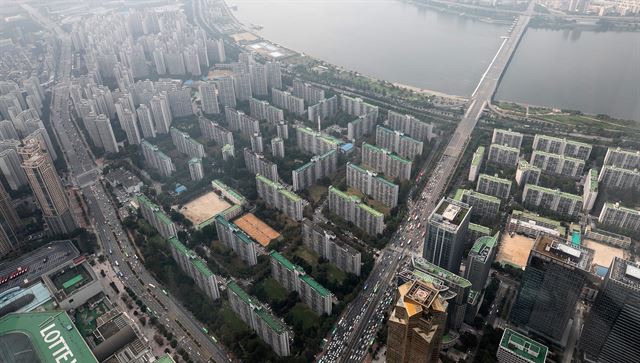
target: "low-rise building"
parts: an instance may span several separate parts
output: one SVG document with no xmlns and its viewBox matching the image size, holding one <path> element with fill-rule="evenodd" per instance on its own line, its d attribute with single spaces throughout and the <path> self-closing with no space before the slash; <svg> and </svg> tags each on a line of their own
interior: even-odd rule
<svg viewBox="0 0 640 363">
<path fill-rule="evenodd" d="M 384 214 L 363 203 L 359 197 L 345 193 L 332 186 L 329 189 L 328 199 L 329 210 L 333 213 L 345 220 L 353 223 L 359 228 L 368 234 L 374 236 L 382 233 L 385 227 L 384 222 Z"/>
<path fill-rule="evenodd" d="M 566 229 L 561 224 L 561 222 L 540 216 L 540 215 L 527 211 L 513 210 L 507 222 L 507 232 L 523 234 L 532 238 L 536 238 L 541 234 L 548 234 L 554 236 L 564 237 L 566 233 Z"/>
<path fill-rule="evenodd" d="M 331 150 L 321 155 L 313 156 L 309 162 L 292 171 L 293 190 L 296 191 L 304 189 L 314 184 L 319 180 L 335 173 L 337 168 L 338 154 L 336 150 Z"/>
<path fill-rule="evenodd" d="M 399 186 L 379 176 L 374 172 L 361 167 L 355 164 L 347 163 L 346 173 L 347 175 L 347 186 L 355 189 L 369 196 L 375 200 L 379 201 L 389 208 L 394 208 L 398 205 Z"/>
<path fill-rule="evenodd" d="M 589 157 L 592 149 L 592 145 L 563 138 L 554 137 L 546 135 L 538 134 L 534 136 L 533 150 L 562 155 L 566 157 L 575 158 L 583 160 L 587 160 Z"/>
<path fill-rule="evenodd" d="M 487 160 L 494 163 L 511 167 L 515 167 L 518 161 L 520 149 L 516 148 L 506 145 L 494 144 L 490 144 L 489 151 Z"/>
<path fill-rule="evenodd" d="M 215 224 L 218 237 L 226 246 L 230 248 L 244 261 L 250 266 L 257 264 L 256 243 L 243 231 L 232 222 L 228 221 L 223 216 L 219 215 L 215 217 Z"/>
<path fill-rule="evenodd" d="M 177 229 L 174 223 L 167 214 L 163 211 L 161 207 L 154 203 L 142 193 L 136 197 L 143 218 L 158 230 L 159 234 L 166 239 L 168 239 L 177 235 Z"/>
<path fill-rule="evenodd" d="M 603 243 L 608 245 L 625 249 L 629 249 L 631 246 L 631 242 L 632 242 L 630 237 L 614 233 L 599 229 L 587 228 L 584 234 L 584 239 L 591 240 L 596 242 Z"/>
<path fill-rule="evenodd" d="M 396 153 L 404 158 L 412 160 L 417 156 L 422 154 L 423 150 L 423 142 L 412 138 L 399 131 L 386 128 L 386 127 L 378 125 L 376 128 L 376 145 Z"/>
<path fill-rule="evenodd" d="M 277 166 L 278 165 L 268 160 L 267 160 L 263 154 L 259 154 L 248 148 L 244 148 L 244 156 L 245 164 L 248 170 L 253 174 L 260 174 L 274 181 L 279 181 Z"/>
<path fill-rule="evenodd" d="M 547 347 L 531 339 L 508 328 L 505 329 L 496 354 L 499 363 L 545 363 L 547 357 L 548 351 Z"/>
<path fill-rule="evenodd" d="M 254 331 L 260 336 L 262 340 L 270 346 L 277 355 L 282 356 L 287 356 L 291 355 L 290 344 L 292 337 L 288 328 L 284 323 L 274 316 L 256 299 L 248 295 L 242 288 L 232 281 L 227 286 L 229 302 L 233 311 Z"/>
<path fill-rule="evenodd" d="M 617 228 L 623 230 L 639 232 L 640 230 L 640 211 L 622 206 L 620 203 L 612 203 L 608 202 L 604 204 L 598 220 L 601 224 Z"/>
<path fill-rule="evenodd" d="M 582 209 L 583 202 L 581 196 L 576 195 L 535 185 L 526 184 L 522 196 L 522 203 L 528 208 L 535 208 L 538 210 L 545 210 L 553 212 L 560 215 L 573 218 L 577 217 Z"/>
<path fill-rule="evenodd" d="M 540 151 L 533 151 L 530 161 L 531 164 L 542 169 L 543 171 L 554 174 L 561 175 L 573 178 L 579 178 L 583 173 L 585 164 L 584 160 L 565 156 L 560 154 L 556 154 Z"/>
<path fill-rule="evenodd" d="M 303 207 L 302 198 L 286 189 L 284 186 L 277 182 L 275 182 L 257 173 L 256 177 L 256 181 L 258 196 L 264 200 L 267 205 L 280 211 L 288 217 L 299 222 L 303 217 Z"/>
<path fill-rule="evenodd" d="M 521 187 L 527 184 L 538 184 L 542 169 L 536 166 L 532 165 L 524 159 L 520 159 L 518 162 L 516 172 L 515 179 L 518 186 Z"/>
<path fill-rule="evenodd" d="M 331 316 L 332 308 L 332 300 L 333 294 L 321 285 L 306 273 L 303 268 L 292 263 L 279 253 L 275 251 L 270 252 L 271 268 L 272 277 L 282 285 L 287 291 L 291 292 L 296 291 L 303 302 L 319 315 L 325 314 Z"/>
<path fill-rule="evenodd" d="M 333 233 L 309 220 L 304 219 L 302 225 L 302 240 L 304 244 L 345 272 L 351 273 L 359 276 L 361 271 L 361 253 L 339 237 Z"/>
<path fill-rule="evenodd" d="M 485 194 L 497 197 L 503 199 L 508 199 L 510 194 L 512 183 L 510 180 L 500 178 L 496 176 L 492 176 L 485 174 L 480 174 L 476 187 L 476 191 Z"/>
<path fill-rule="evenodd" d="M 216 278 L 212 271 L 208 267 L 205 261 L 198 256 L 194 251 L 190 250 L 175 237 L 171 237 L 168 242 L 173 258 L 184 272 L 193 279 L 197 286 L 212 300 L 217 300 L 220 296 Z"/>
<path fill-rule="evenodd" d="M 362 164 L 379 173 L 383 173 L 386 176 L 393 179 L 408 180 L 411 178 L 411 174 L 412 162 L 397 155 L 386 149 L 380 148 L 365 142 L 362 145 Z"/>
<path fill-rule="evenodd" d="M 515 148 L 520 149 L 522 144 L 523 136 L 521 133 L 512 131 L 511 129 L 506 130 L 502 129 L 494 129 L 492 137 L 492 144 L 506 145 Z"/>
<path fill-rule="evenodd" d="M 222 180 L 216 179 L 211 182 L 212 188 L 225 198 L 233 203 L 233 204 L 242 206 L 247 204 L 247 200 L 244 196 L 234 189 L 225 184 Z"/>
<path fill-rule="evenodd" d="M 485 151 L 485 146 L 479 146 L 473 154 L 472 161 L 470 166 L 468 180 L 472 182 L 475 182 L 479 174 L 482 167 L 483 160 Z"/>
</svg>

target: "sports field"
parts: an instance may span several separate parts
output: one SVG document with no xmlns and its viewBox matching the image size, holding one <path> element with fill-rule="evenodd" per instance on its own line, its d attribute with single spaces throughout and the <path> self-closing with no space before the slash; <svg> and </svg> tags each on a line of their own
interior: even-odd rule
<svg viewBox="0 0 640 363">
<path fill-rule="evenodd" d="M 497 262 L 511 264 L 522 268 L 526 266 L 530 252 L 535 242 L 535 240 L 522 235 L 514 234 L 512 238 L 506 233 L 501 243 L 496 259 Z"/>
<path fill-rule="evenodd" d="M 235 224 L 252 238 L 263 246 L 267 246 L 271 240 L 279 238 L 280 234 L 269 226 L 263 222 L 250 212 L 233 221 Z"/>
<path fill-rule="evenodd" d="M 211 191 L 191 201 L 183 206 L 179 211 L 196 226 L 212 217 L 231 206 L 229 203 L 222 199 L 214 192 Z"/>
<path fill-rule="evenodd" d="M 581 243 L 586 247 L 595 250 L 593 261 L 593 263 L 604 267 L 609 268 L 612 260 L 616 257 L 624 258 L 624 250 L 620 248 L 614 247 L 586 239 Z"/>
</svg>

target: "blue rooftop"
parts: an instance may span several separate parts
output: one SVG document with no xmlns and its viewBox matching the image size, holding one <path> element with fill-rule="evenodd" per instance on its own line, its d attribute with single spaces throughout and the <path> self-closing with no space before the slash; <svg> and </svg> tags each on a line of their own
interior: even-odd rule
<svg viewBox="0 0 640 363">
<path fill-rule="evenodd" d="M 30 312 L 42 305 L 51 300 L 51 296 L 48 290 L 43 283 L 38 283 L 28 288 L 24 288 L 16 287 L 8 290 L 1 294 L 0 295 L 0 308 L 2 308 L 14 301 L 24 296 L 33 295 L 33 299 L 27 304 L 18 308 L 15 312 L 17 313 L 22 312 Z"/>
<path fill-rule="evenodd" d="M 596 264 L 595 270 L 595 274 L 600 277 L 604 278 L 606 275 L 608 271 L 608 268 L 603 266 L 597 265 Z"/>
<path fill-rule="evenodd" d="M 176 186 L 175 191 L 175 192 L 179 194 L 187 190 L 187 189 L 184 185 L 180 185 L 180 184 Z"/>
<path fill-rule="evenodd" d="M 340 148 L 343 152 L 347 152 L 351 151 L 354 147 L 355 146 L 351 143 L 346 143 L 342 145 L 341 144 Z"/>
</svg>

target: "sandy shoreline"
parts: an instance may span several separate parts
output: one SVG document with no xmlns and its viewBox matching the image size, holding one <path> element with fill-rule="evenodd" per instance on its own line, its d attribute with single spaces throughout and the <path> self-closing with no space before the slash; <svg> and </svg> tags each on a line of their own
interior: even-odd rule
<svg viewBox="0 0 640 363">
<path fill-rule="evenodd" d="M 455 95 L 453 95 L 437 91 L 404 84 L 396 82 L 392 82 L 393 85 L 398 87 L 408 89 L 413 91 L 419 93 L 445 98 L 449 98 L 466 101 L 467 99 L 466 97 Z"/>
</svg>

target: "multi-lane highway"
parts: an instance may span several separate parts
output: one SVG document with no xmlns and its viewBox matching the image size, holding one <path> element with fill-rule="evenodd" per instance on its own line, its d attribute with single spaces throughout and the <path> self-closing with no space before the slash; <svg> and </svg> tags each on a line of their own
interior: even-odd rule
<svg viewBox="0 0 640 363">
<path fill-rule="evenodd" d="M 149 313 L 157 317 L 177 339 L 179 346 L 186 350 L 194 361 L 207 362 L 226 362 L 230 361 L 224 348 L 203 332 L 200 323 L 182 306 L 171 296 L 162 292 L 159 288 L 160 284 L 149 274 L 138 260 L 131 242 L 117 218 L 115 205 L 108 197 L 101 182 L 97 180 L 99 172 L 84 138 L 70 117 L 69 104 L 70 71 L 71 67 L 71 43 L 68 35 L 57 25 L 38 13 L 35 8 L 25 7 L 34 19 L 55 32 L 61 42 L 59 58 L 56 73 L 58 84 L 54 87 L 51 105 L 51 120 L 55 135 L 61 147 L 73 181 L 81 190 L 87 204 L 91 221 L 100 243 L 114 269 L 118 274 L 124 284 L 137 294 L 149 309 Z"/>
<path fill-rule="evenodd" d="M 399 267 L 411 253 L 421 254 L 426 228 L 426 220 L 437 204 L 454 174 L 471 134 L 487 104 L 491 101 L 500 79 L 522 36 L 531 18 L 535 2 L 532 0 L 526 12 L 515 20 L 507 35 L 502 37 L 501 45 L 479 82 L 467 104 L 465 113 L 446 147 L 442 156 L 431 173 L 427 184 L 417 197 L 414 203 L 410 203 L 408 216 L 393 236 L 390 243 L 381 253 L 374 268 L 366 282 L 366 288 L 343 314 L 321 358 L 322 362 L 350 362 L 361 361 L 364 357 L 375 333 L 382 322 L 380 318 L 382 314 L 390 306 L 395 289 L 395 274 Z"/>
</svg>

